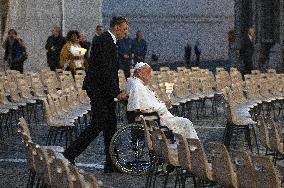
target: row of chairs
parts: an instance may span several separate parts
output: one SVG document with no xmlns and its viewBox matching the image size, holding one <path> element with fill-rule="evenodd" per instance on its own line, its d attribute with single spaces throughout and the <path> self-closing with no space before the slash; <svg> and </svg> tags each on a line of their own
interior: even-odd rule
<svg viewBox="0 0 284 188">
<path fill-rule="evenodd" d="M 283 83 L 279 83 L 283 76 L 280 74 L 276 74 L 276 72 L 270 72 L 266 73 L 262 73 L 250 75 L 245 75 L 245 82 L 236 82 L 229 87 L 223 88 L 223 94 L 225 98 L 227 105 L 226 109 L 228 121 L 224 137 L 224 141 L 227 146 L 229 146 L 234 130 L 239 130 L 241 129 L 245 131 L 245 136 L 250 148 L 252 149 L 250 138 L 250 130 L 252 130 L 255 138 L 257 149 L 258 149 L 257 137 L 255 131 L 255 127 L 257 127 L 257 123 L 256 120 L 260 114 L 270 116 L 273 112 L 273 118 L 278 118 L 283 108 Z"/>
<path fill-rule="evenodd" d="M 226 187 L 280 187 L 280 180 L 272 162 L 268 157 L 252 155 L 244 151 L 235 151 L 232 156 L 232 158 L 225 146 L 222 144 L 211 143 L 211 159 L 208 159 L 205 153 L 203 145 L 196 139 L 187 139 L 179 134 L 175 134 L 176 143 L 174 144 L 168 139 L 164 131 L 158 128 L 145 126 L 145 133 L 148 147 L 151 154 L 152 164 L 146 183 L 146 187 L 155 187 L 156 177 L 159 164 L 163 163 L 167 163 L 172 169 L 176 169 L 176 175 L 175 186 L 178 184 L 185 188 L 186 184 L 186 180 L 189 176 L 193 179 L 194 187 L 198 187 L 208 185 L 215 185 L 217 184 Z M 164 183 L 164 187 L 166 188 L 170 171 L 170 168 L 168 168 Z"/>
<path fill-rule="evenodd" d="M 67 147 L 69 143 L 71 143 L 75 135 L 75 138 L 78 133 L 82 128 L 83 125 L 86 126 L 89 124 L 90 120 L 89 113 L 91 109 L 90 103 L 85 91 L 83 90 L 78 91 L 74 89 L 72 90 L 66 89 L 68 90 L 63 91 L 59 94 L 48 94 L 46 99 L 44 101 L 44 106 L 47 123 L 49 127 L 49 130 L 47 138 L 47 145 L 55 145 L 57 140 L 61 141 L 64 134 L 65 138 L 65 146 Z"/>
<path fill-rule="evenodd" d="M 36 187 L 76 188 L 94 188 L 103 187 L 102 181 L 98 181 L 94 175 L 87 173 L 82 170 L 80 170 L 71 164 L 70 165 L 69 161 L 62 156 L 63 148 L 58 146 L 41 146 L 33 142 L 31 136 L 28 125 L 24 118 L 20 118 L 19 127 L 19 131 L 21 135 L 26 150 L 27 156 L 27 160 L 30 171 L 27 187 L 32 187 L 36 184 Z"/>
<path fill-rule="evenodd" d="M 65 71 L 58 69 L 56 72 L 45 69 L 38 73 L 30 72 L 26 72 L 23 74 L 17 71 L 13 70 L 9 70 L 0 73 L 0 124 L 0 139 L 3 139 L 7 136 L 13 135 L 15 131 L 15 119 L 17 119 L 21 116 L 23 116 L 27 119 L 29 123 L 33 120 L 38 123 L 40 117 L 44 117 L 43 100 L 47 99 L 47 94 L 60 94 L 62 90 L 66 90 L 70 89 L 72 90 L 76 89 L 76 92 L 80 92 L 80 101 L 86 104 L 90 102 L 86 94 L 82 89 L 83 81 L 85 75 L 84 71 L 79 70 L 73 78 L 70 71 Z M 87 109 L 90 109 L 89 104 Z"/>
<path fill-rule="evenodd" d="M 273 155 L 273 160 L 276 165 L 276 159 L 283 159 L 284 153 L 283 142 L 282 125 L 275 122 L 272 118 L 268 117 L 260 116 L 258 119 L 258 127 L 260 138 L 259 136 L 260 143 L 265 149 L 265 155 Z"/>
</svg>

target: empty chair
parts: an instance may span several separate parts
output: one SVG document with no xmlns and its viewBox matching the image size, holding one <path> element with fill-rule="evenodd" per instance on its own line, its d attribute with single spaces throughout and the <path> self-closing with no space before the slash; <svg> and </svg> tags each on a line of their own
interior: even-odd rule
<svg viewBox="0 0 284 188">
<path fill-rule="evenodd" d="M 185 187 L 186 178 L 191 177 L 193 178 L 194 187 L 196 187 L 196 182 L 195 177 L 192 173 L 192 166 L 190 150 L 188 144 L 187 140 L 181 135 L 176 133 L 174 134 L 175 136 L 177 145 L 178 155 L 178 159 L 183 175 L 182 182 L 181 182 L 183 187 Z"/>
<path fill-rule="evenodd" d="M 265 156 L 252 156 L 252 159 L 255 171 L 256 171 L 256 187 L 267 188 L 280 188 L 280 179 L 278 178 L 276 170 L 271 159 Z"/>
<path fill-rule="evenodd" d="M 198 178 L 197 180 L 197 184 L 198 184 L 202 183 L 203 185 L 206 183 L 214 184 L 215 180 L 213 176 L 213 172 L 212 171 L 209 167 L 208 161 L 205 153 L 204 148 L 200 141 L 197 139 L 187 139 L 190 150 L 191 158 L 191 170 L 194 175 Z"/>
<path fill-rule="evenodd" d="M 233 154 L 232 160 L 235 166 L 239 184 L 240 187 L 243 188 L 249 187 L 250 188 L 257 188 L 256 183 L 256 175 L 253 163 L 252 164 L 252 160 L 250 156 L 247 152 L 243 151 L 234 151 Z"/>
<path fill-rule="evenodd" d="M 212 167 L 213 175 L 214 177 L 216 182 L 221 185 L 227 187 L 235 187 L 235 188 L 239 187 L 239 185 L 237 175 L 234 170 L 233 165 L 231 161 L 231 158 L 224 144 L 219 144 L 211 143 L 210 147 L 211 149 Z"/>
</svg>

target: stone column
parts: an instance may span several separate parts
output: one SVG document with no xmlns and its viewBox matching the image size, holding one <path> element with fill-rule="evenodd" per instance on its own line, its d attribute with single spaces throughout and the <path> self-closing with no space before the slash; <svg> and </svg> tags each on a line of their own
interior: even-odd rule
<svg viewBox="0 0 284 188">
<path fill-rule="evenodd" d="M 2 46 L 3 40 L 2 41 L 3 37 L 2 39 L 3 36 L 4 24 L 2 23 L 3 19 L 3 10 L 2 8 L 4 7 L 0 7 L 0 71 L 4 70 L 3 69 L 2 66 L 3 68 L 3 50 Z M 3 0 L 0 0 L 0 5 L 3 6 L 4 2 Z"/>
<path fill-rule="evenodd" d="M 240 68 L 239 49 L 241 40 L 241 10 L 242 12 L 241 0 L 235 0 L 234 9 L 234 30 L 235 40 L 230 49 L 229 50 L 229 57 L 231 65 L 231 66 L 236 67 L 239 69 L 241 69 Z"/>
<path fill-rule="evenodd" d="M 280 41 L 280 61 L 279 68 L 282 73 L 284 70 L 284 0 L 280 0 L 280 12 L 279 10 L 280 14 L 280 19 L 279 17 L 280 23 L 280 33 L 279 31 L 280 37 L 279 36 Z"/>
<path fill-rule="evenodd" d="M 262 31 L 261 24 L 262 26 L 261 18 L 262 14 L 261 9 L 261 2 L 258 0 L 254 0 L 254 12 L 255 10 L 254 17 L 254 21 L 253 21 L 256 28 L 256 34 L 254 44 L 255 42 L 253 60 L 253 65 L 254 69 L 259 69 L 259 64 L 261 57 L 261 50 L 262 52 L 261 46 L 262 48 L 261 41 L 261 29 Z"/>
</svg>

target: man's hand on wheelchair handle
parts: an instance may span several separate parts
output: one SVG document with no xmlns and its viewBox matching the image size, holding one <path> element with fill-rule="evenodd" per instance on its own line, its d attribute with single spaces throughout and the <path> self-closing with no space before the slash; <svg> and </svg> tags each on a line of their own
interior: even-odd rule
<svg viewBox="0 0 284 188">
<path fill-rule="evenodd" d="M 120 101 L 124 100 L 128 100 L 128 95 L 127 95 L 123 92 L 119 94 L 116 98 Z"/>
</svg>

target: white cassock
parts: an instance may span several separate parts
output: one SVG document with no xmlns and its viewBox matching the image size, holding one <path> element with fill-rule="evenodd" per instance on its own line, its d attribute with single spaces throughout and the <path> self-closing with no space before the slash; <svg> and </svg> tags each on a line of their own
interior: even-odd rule
<svg viewBox="0 0 284 188">
<path fill-rule="evenodd" d="M 199 139 L 191 121 L 185 118 L 173 116 L 168 110 L 166 106 L 163 102 L 156 98 L 155 93 L 148 88 L 148 87 L 143 84 L 143 81 L 138 78 L 132 77 L 128 80 L 126 89 L 126 93 L 129 97 L 128 100 L 127 111 L 134 111 L 139 110 L 143 112 L 158 112 L 162 125 L 165 125 L 175 133 L 178 133 L 182 135 L 187 138 L 192 138 Z"/>
</svg>

